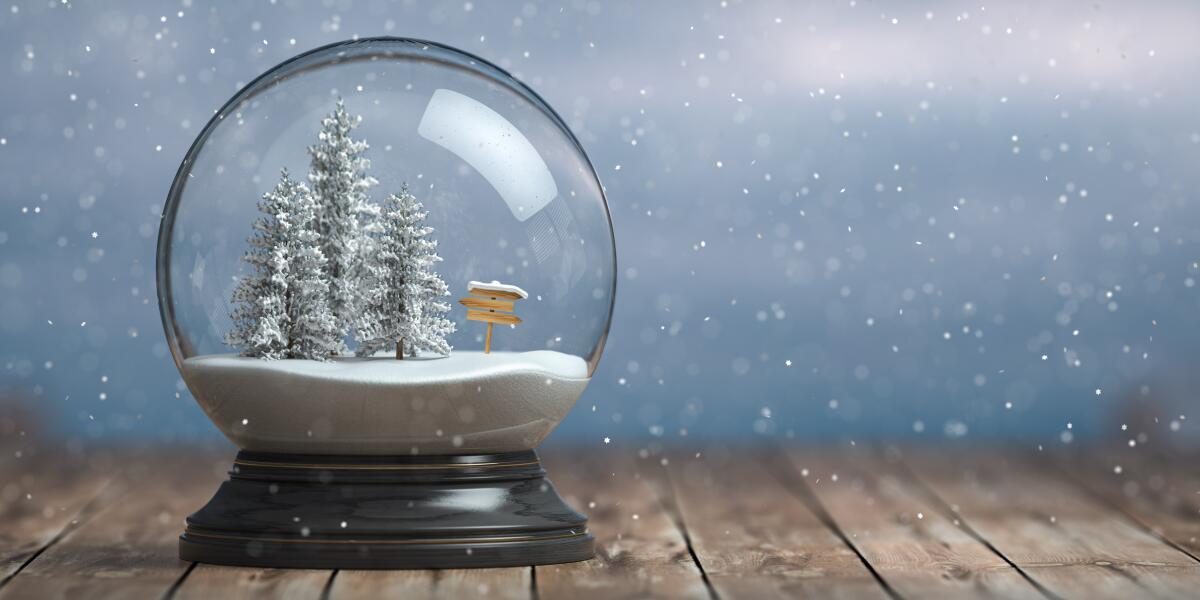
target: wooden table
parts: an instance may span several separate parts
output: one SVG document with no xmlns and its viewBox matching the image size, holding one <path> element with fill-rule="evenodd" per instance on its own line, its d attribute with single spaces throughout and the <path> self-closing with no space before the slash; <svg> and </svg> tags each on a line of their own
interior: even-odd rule
<svg viewBox="0 0 1200 600">
<path fill-rule="evenodd" d="M 0 599 L 59 597 L 188 598 L 270 596 L 283 598 L 474 597 L 534 598 L 641 597 L 741 598 L 810 597 L 922 598 L 926 597 L 1135 598 L 1200 597 L 1200 472 L 1194 460 L 1163 460 L 1142 451 L 1075 458 L 1012 450 L 911 449 L 851 447 L 832 449 L 711 447 L 657 453 L 608 447 L 542 451 L 544 462 L 563 495 L 591 517 L 598 557 L 588 562 L 532 568 L 430 571 L 297 571 L 218 567 L 178 561 L 175 548 L 184 517 L 203 503 L 223 478 L 232 453 L 103 451 L 81 456 L 6 452 L 0 460 Z"/>
</svg>

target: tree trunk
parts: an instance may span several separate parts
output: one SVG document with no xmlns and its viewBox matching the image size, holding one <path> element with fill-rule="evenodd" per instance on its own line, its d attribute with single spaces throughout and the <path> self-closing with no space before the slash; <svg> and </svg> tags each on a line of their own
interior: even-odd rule
<svg viewBox="0 0 1200 600">
<path fill-rule="evenodd" d="M 396 344 L 396 354 L 395 356 L 396 360 L 403 360 L 403 339 L 399 339 Z"/>
</svg>

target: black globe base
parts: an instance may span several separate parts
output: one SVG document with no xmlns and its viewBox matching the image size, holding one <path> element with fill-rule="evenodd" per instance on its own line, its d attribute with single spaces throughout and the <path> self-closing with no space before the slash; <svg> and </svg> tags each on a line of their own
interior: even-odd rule
<svg viewBox="0 0 1200 600">
<path fill-rule="evenodd" d="M 547 478 L 534 451 L 487 455 L 382 457 L 293 455 L 240 451 L 228 479 L 206 505 L 190 517 L 178 545 L 181 560 L 236 566 L 331 569 L 406 569 L 526 566 L 587 560 L 593 556 L 593 536 L 587 531 L 587 518 L 567 505 Z"/>
</svg>

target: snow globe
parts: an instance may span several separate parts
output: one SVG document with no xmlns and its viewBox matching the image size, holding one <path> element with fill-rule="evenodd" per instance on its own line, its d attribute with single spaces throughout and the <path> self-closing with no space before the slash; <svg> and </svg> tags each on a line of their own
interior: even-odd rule
<svg viewBox="0 0 1200 600">
<path fill-rule="evenodd" d="M 566 415 L 586 387 L 604 348 L 615 294 L 615 242 L 603 189 L 582 147 L 554 111 L 528 87 L 483 59 L 434 42 L 374 37 L 338 43 L 299 55 L 271 69 L 236 93 L 202 130 L 183 160 L 165 204 L 158 243 L 157 283 L 165 334 L 182 379 L 209 418 L 240 449 L 229 476 L 206 506 L 189 517 L 180 541 L 181 559 L 216 564 L 312 568 L 417 568 L 510 566 L 590 559 L 594 545 L 584 516 L 565 503 L 548 480 L 534 449 Z"/>
</svg>

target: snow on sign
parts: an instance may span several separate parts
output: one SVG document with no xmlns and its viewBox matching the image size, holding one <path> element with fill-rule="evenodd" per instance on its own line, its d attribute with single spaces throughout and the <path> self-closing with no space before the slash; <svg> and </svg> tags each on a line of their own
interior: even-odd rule
<svg viewBox="0 0 1200 600">
<path fill-rule="evenodd" d="M 496 281 L 489 283 L 471 281 L 468 285 L 468 292 L 473 296 L 460 299 L 459 303 L 468 308 L 467 320 L 487 322 L 484 353 L 490 353 L 493 325 L 497 323 L 511 325 L 519 324 L 523 321 L 512 313 L 515 309 L 515 301 L 527 298 L 528 294 L 521 288 Z"/>
<path fill-rule="evenodd" d="M 505 201 L 513 215 L 519 221 L 524 222 L 550 203 L 558 194 L 556 183 L 544 160 L 532 143 L 507 119 L 489 107 L 470 97 L 447 89 L 437 89 L 430 99 L 418 127 L 418 133 L 423 137 L 454 153 L 480 173 Z"/>
</svg>

